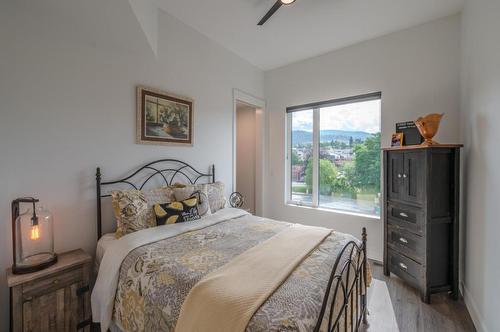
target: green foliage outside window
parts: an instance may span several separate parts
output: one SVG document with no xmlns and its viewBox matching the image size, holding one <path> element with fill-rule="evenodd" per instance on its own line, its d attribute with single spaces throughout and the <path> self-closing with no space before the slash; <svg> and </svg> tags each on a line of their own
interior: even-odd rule
<svg viewBox="0 0 500 332">
<path fill-rule="evenodd" d="M 332 190 L 332 186 L 335 182 L 338 174 L 336 167 L 329 160 L 321 159 L 319 166 L 320 167 L 319 182 L 320 187 L 319 190 L 321 195 L 327 195 L 331 194 Z M 306 170 L 305 179 L 308 190 L 311 191 L 312 189 L 312 176 L 313 166 L 312 159 L 308 163 Z"/>
<path fill-rule="evenodd" d="M 355 145 L 354 150 L 355 157 L 354 168 L 355 168 L 352 180 L 355 187 L 367 191 L 374 193 L 375 192 L 379 192 L 380 184 L 380 132 L 366 139 L 364 143 Z"/>
<path fill-rule="evenodd" d="M 292 165 L 298 165 L 302 164 L 302 163 L 299 157 L 296 152 L 297 151 L 292 150 L 291 159 Z"/>
</svg>

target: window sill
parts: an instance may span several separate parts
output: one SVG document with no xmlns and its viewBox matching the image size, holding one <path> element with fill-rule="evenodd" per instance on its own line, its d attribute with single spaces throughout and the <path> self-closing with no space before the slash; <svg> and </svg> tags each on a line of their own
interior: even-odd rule
<svg viewBox="0 0 500 332">
<path fill-rule="evenodd" d="M 294 202 L 289 202 L 285 203 L 286 206 L 295 207 L 325 212 L 354 216 L 365 218 L 369 219 L 373 221 L 380 221 L 382 217 L 378 216 L 365 214 L 347 211 L 328 208 L 320 207 L 315 207 L 311 205 L 307 205 Z"/>
</svg>

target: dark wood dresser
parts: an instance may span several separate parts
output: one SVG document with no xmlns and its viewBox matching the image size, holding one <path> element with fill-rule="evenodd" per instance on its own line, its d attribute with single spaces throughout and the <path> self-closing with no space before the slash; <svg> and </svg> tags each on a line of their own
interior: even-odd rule
<svg viewBox="0 0 500 332">
<path fill-rule="evenodd" d="M 384 179 L 385 189 L 384 198 L 384 273 L 388 276 L 391 272 L 418 289 L 424 302 L 430 303 L 430 294 L 449 291 L 455 300 L 458 296 L 459 231 L 460 145 L 437 145 L 428 147 L 412 146 L 383 149 Z"/>
</svg>

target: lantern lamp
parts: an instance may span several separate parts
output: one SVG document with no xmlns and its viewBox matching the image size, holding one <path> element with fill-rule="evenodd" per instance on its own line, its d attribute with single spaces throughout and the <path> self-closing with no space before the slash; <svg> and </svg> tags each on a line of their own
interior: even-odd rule
<svg viewBox="0 0 500 332">
<path fill-rule="evenodd" d="M 53 229 L 53 218 L 50 212 L 35 204 L 40 200 L 29 197 L 27 198 L 18 198 L 12 202 L 12 227 L 13 249 L 13 261 L 12 272 L 15 274 L 21 274 L 35 272 L 50 266 L 57 262 L 57 256 L 54 252 Z M 21 214 L 20 210 L 20 204 L 28 204 L 31 206 Z"/>
</svg>

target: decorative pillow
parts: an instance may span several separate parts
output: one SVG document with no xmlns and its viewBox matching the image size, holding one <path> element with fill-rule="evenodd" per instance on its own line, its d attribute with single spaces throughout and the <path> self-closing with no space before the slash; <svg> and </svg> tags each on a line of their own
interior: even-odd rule
<svg viewBox="0 0 500 332">
<path fill-rule="evenodd" d="M 158 204 L 154 206 L 154 210 L 156 215 L 156 223 L 158 226 L 162 225 L 178 223 L 192 221 L 200 219 L 200 216 L 198 212 L 198 200 L 195 196 L 188 199 L 181 201 L 175 201 L 170 203 L 162 204 Z"/>
<path fill-rule="evenodd" d="M 151 220 L 147 202 L 144 193 L 138 190 L 129 190 L 125 191 L 116 191 L 112 192 L 112 202 L 117 222 L 117 229 L 115 235 L 117 239 L 127 234 L 153 226 L 150 222 Z"/>
<path fill-rule="evenodd" d="M 174 187 L 160 187 L 162 188 L 157 188 L 145 191 L 143 191 L 148 204 L 151 208 L 155 205 L 175 201 L 174 191 Z"/>
<path fill-rule="evenodd" d="M 224 193 L 224 183 L 218 181 L 214 183 L 207 184 L 207 191 L 210 208 L 212 213 L 214 213 L 219 210 L 224 208 L 226 204 L 226 199 Z"/>
<path fill-rule="evenodd" d="M 208 197 L 207 188 L 207 184 L 199 184 L 195 185 L 187 185 L 183 187 L 177 187 L 173 189 L 175 197 L 177 201 L 182 201 L 194 196 L 198 198 L 198 211 L 200 216 L 208 215 L 212 214 L 211 213 Z"/>
<path fill-rule="evenodd" d="M 111 195 L 117 226 L 115 236 L 117 239 L 127 234 L 147 228 L 156 226 L 156 220 L 153 208 L 154 204 L 167 203 L 175 200 L 172 187 L 163 187 L 147 191 L 133 190 L 113 191 Z"/>
</svg>

